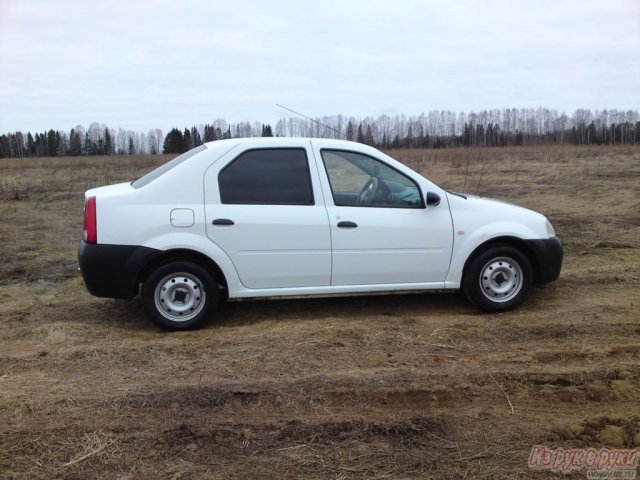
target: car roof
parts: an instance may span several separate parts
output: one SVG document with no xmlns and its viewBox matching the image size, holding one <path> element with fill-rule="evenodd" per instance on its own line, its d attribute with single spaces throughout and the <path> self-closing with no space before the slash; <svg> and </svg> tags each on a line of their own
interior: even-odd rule
<svg viewBox="0 0 640 480">
<path fill-rule="evenodd" d="M 338 146 L 353 148 L 367 147 L 366 145 L 356 142 L 338 139 L 303 137 L 243 137 L 221 140 L 217 140 L 205 143 L 209 148 L 218 146 L 234 144 L 255 144 L 256 146 L 271 145 L 277 146 L 288 145 L 300 145 L 312 142 L 317 145 Z"/>
<path fill-rule="evenodd" d="M 208 149 L 218 149 L 222 150 L 240 145 L 244 148 L 267 148 L 308 147 L 312 141 L 314 147 L 323 148 L 341 149 L 366 153 L 373 155 L 382 153 L 378 150 L 365 144 L 339 139 L 323 138 L 301 137 L 242 137 L 215 141 L 205 143 Z"/>
</svg>

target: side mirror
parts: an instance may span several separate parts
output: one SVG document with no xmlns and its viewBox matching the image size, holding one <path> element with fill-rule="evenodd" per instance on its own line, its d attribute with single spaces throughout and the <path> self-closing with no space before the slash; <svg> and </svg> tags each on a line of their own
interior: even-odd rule
<svg viewBox="0 0 640 480">
<path fill-rule="evenodd" d="M 439 195 L 433 192 L 427 192 L 426 197 L 426 202 L 427 206 L 435 206 L 439 205 L 441 200 Z"/>
</svg>

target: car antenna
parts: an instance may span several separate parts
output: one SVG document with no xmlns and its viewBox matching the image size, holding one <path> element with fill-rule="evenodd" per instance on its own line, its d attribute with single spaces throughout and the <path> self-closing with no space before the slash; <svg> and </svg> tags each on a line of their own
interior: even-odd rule
<svg viewBox="0 0 640 480">
<path fill-rule="evenodd" d="M 278 103 L 274 104 L 279 107 L 289 111 L 299 116 L 309 120 L 337 133 L 346 138 L 346 134 L 339 130 L 324 124 L 314 119 L 300 113 L 289 108 Z"/>
</svg>

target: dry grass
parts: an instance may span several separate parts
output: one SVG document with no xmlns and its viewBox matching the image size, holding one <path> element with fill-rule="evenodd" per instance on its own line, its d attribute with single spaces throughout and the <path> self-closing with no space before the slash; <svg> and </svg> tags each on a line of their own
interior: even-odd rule
<svg viewBox="0 0 640 480">
<path fill-rule="evenodd" d="M 76 271 L 75 253 L 81 230 L 82 193 L 87 187 L 133 179 L 164 159 L 158 157 L 12 160 L 0 162 L 0 243 L 0 478 L 175 478 L 470 478 L 541 477 L 526 467 L 531 445 L 637 447 L 640 443 L 640 366 L 640 328 L 637 290 L 640 283 L 640 148 L 553 148 L 405 151 L 391 153 L 445 188 L 501 198 L 539 210 L 551 218 L 566 247 L 566 260 L 560 280 L 536 290 L 522 309 L 499 315 L 479 314 L 456 295 L 423 295 L 229 303 L 203 331 L 170 334 L 158 332 L 144 317 L 138 303 L 91 298 Z"/>
</svg>

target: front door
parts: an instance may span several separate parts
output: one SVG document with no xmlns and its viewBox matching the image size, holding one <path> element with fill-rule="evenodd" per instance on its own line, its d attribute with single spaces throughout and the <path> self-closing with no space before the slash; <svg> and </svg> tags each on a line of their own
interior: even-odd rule
<svg viewBox="0 0 640 480">
<path fill-rule="evenodd" d="M 449 268 L 452 248 L 452 222 L 447 204 L 426 208 L 423 195 L 416 181 L 400 171 L 373 157 L 349 151 L 322 149 L 319 153 L 327 176 L 324 180 L 331 192 L 327 204 L 332 240 L 332 277 L 331 284 L 336 286 L 351 285 L 400 284 L 444 282 Z"/>
</svg>

